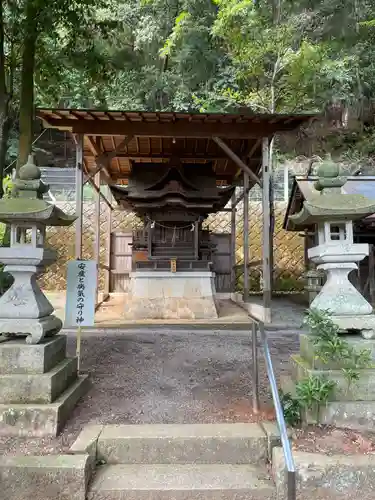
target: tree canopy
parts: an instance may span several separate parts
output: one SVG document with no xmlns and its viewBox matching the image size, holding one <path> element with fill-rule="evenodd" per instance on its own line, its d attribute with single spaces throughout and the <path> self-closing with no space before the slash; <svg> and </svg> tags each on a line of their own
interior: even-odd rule
<svg viewBox="0 0 375 500">
<path fill-rule="evenodd" d="M 243 108 L 256 112 L 325 112 L 328 126 L 335 127 L 335 138 L 327 147 L 371 157 L 375 155 L 374 137 L 375 57 L 375 3 L 371 0 L 57 0 L 50 2 L 39 0 L 1 0 L 0 19 L 0 170 L 7 161 L 4 152 L 17 150 L 20 164 L 31 149 L 33 106 L 95 107 L 133 110 L 230 111 Z M 9 149 L 10 144 L 19 137 L 19 147 Z"/>
</svg>

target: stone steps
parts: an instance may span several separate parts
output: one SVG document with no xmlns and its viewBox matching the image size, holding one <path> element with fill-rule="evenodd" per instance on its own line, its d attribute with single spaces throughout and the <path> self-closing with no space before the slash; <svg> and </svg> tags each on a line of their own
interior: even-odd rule
<svg viewBox="0 0 375 500">
<path fill-rule="evenodd" d="M 156 425 L 109 425 L 104 427 L 97 441 L 97 460 L 110 464 L 186 464 L 190 463 L 211 464 L 257 464 L 267 462 L 268 442 L 266 434 L 259 424 L 238 424 L 190 424 L 180 425 L 176 424 Z"/>
<path fill-rule="evenodd" d="M 77 358 L 66 358 L 66 337 L 62 335 L 57 335 L 35 345 L 26 343 L 24 338 L 8 339 L 0 344 L 0 436 L 30 436 L 41 437 L 50 435 L 56 436 L 68 418 L 79 399 L 88 389 L 88 376 L 78 376 Z"/>
<path fill-rule="evenodd" d="M 86 426 L 71 449 L 71 453 L 89 453 L 92 463 L 100 464 L 93 472 L 93 478 L 89 487 L 87 500 L 268 500 L 275 500 L 276 488 L 270 476 L 266 465 L 270 456 L 270 441 L 273 434 L 260 424 L 228 424 L 170 424 Z"/>
<path fill-rule="evenodd" d="M 99 467 L 87 495 L 87 500 L 246 500 L 276 500 L 276 489 L 268 475 L 265 467 L 258 467 L 251 465 L 212 464 L 155 464 L 151 465 L 139 464 L 118 464 Z"/>
</svg>

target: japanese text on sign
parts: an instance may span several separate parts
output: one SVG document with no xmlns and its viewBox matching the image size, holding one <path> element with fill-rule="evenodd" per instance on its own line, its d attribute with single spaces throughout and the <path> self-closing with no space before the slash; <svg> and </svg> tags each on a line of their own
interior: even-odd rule
<svg viewBox="0 0 375 500">
<path fill-rule="evenodd" d="M 75 326 L 79 327 L 86 326 L 93 326 L 94 324 L 96 293 L 97 272 L 96 261 L 71 261 L 68 263 L 67 286 L 67 291 L 65 315 L 65 326 Z"/>
</svg>

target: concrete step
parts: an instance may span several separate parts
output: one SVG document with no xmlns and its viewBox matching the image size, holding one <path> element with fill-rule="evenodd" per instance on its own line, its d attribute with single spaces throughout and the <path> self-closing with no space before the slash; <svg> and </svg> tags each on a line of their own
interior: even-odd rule
<svg viewBox="0 0 375 500">
<path fill-rule="evenodd" d="M 97 443 L 97 451 L 98 459 L 108 464 L 182 464 L 195 463 L 205 464 L 214 463 L 249 464 L 266 463 L 268 451 L 268 440 L 265 432 L 259 424 L 253 423 L 229 424 L 180 424 L 140 425 L 112 425 L 104 426 Z"/>
<path fill-rule="evenodd" d="M 265 468 L 248 465 L 215 464 L 207 465 L 160 465 L 146 465 L 142 464 L 134 465 L 119 464 L 102 466 L 97 471 L 88 493 L 87 500 L 207 500 L 276 500 L 276 489 Z"/>
<path fill-rule="evenodd" d="M 57 399 L 62 393 L 77 377 L 77 358 L 68 358 L 59 363 L 58 365 L 48 372 L 43 374 L 4 374 L 1 376 L 0 393 L 0 403 L 6 404 L 15 403 L 34 403 L 38 404 L 51 403 Z"/>
</svg>

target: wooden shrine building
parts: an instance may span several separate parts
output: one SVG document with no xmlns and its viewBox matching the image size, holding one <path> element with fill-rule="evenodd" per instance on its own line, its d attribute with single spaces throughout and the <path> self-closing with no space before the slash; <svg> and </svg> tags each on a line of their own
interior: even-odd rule
<svg viewBox="0 0 375 500">
<path fill-rule="evenodd" d="M 59 109 L 38 109 L 36 113 L 45 127 L 68 131 L 74 137 L 77 147 L 76 174 L 76 210 L 78 217 L 76 237 L 76 258 L 82 258 L 82 186 L 88 182 L 94 187 L 100 204 L 100 197 L 111 210 L 112 204 L 100 190 L 100 184 L 107 184 L 120 207 L 134 212 L 143 220 L 143 229 L 133 231 L 133 297 L 128 297 L 129 304 L 137 295 L 139 304 L 127 307 L 127 318 L 151 314 L 154 319 L 169 317 L 160 309 L 166 307 L 174 319 L 190 308 L 191 317 L 210 317 L 214 312 L 214 299 L 212 258 L 215 248 L 208 231 L 203 229 L 202 224 L 209 214 L 224 210 L 232 212 L 231 245 L 231 287 L 234 292 L 235 280 L 235 221 L 236 205 L 244 200 L 244 302 L 249 301 L 249 206 L 248 193 L 255 183 L 261 186 L 263 194 L 263 288 L 264 316 L 266 321 L 271 318 L 272 258 L 272 173 L 269 167 L 269 144 L 274 134 L 292 131 L 310 119 L 310 115 L 200 114 L 169 112 L 136 112 Z M 244 189 L 239 195 L 237 188 Z M 207 298 L 206 306 L 202 305 Z"/>
</svg>

